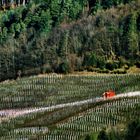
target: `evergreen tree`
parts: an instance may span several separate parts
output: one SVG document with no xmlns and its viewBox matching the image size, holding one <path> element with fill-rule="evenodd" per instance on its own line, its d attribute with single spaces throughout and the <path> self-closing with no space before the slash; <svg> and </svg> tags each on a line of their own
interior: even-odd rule
<svg viewBox="0 0 140 140">
<path fill-rule="evenodd" d="M 137 53 L 138 55 L 139 48 L 138 44 L 139 45 L 138 41 L 139 43 L 138 39 L 137 26 L 137 25 L 136 21 L 137 17 L 136 13 L 134 13 L 131 15 L 130 22 L 128 28 L 127 39 L 128 37 L 128 47 L 129 53 L 133 60 L 136 59 Z"/>
</svg>

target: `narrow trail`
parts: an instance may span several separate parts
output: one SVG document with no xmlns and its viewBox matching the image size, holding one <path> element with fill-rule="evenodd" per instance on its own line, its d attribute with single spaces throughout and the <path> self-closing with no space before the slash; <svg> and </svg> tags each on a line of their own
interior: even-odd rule
<svg viewBox="0 0 140 140">
<path fill-rule="evenodd" d="M 14 109 L 4 110 L 0 110 L 0 121 L 3 120 L 10 118 L 12 118 L 24 115 L 26 114 L 40 112 L 50 110 L 57 109 L 65 107 L 77 106 L 86 104 L 87 103 L 95 103 L 99 101 L 103 101 L 104 99 L 101 97 L 97 97 L 99 98 L 93 98 L 81 101 L 79 101 L 68 103 L 56 105 L 51 106 L 47 107 L 34 108 L 20 109 Z M 116 96 L 111 98 L 111 99 L 115 98 L 116 100 L 116 98 L 127 97 L 140 96 L 140 91 L 136 91 L 134 92 L 130 92 L 116 95 Z"/>
</svg>

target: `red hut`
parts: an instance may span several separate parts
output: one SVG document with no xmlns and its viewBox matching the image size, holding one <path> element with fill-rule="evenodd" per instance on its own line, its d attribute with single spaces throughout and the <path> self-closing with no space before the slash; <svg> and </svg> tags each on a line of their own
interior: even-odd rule
<svg viewBox="0 0 140 140">
<path fill-rule="evenodd" d="M 103 98 L 105 99 L 110 98 L 114 96 L 115 96 L 115 92 L 111 90 L 108 91 L 103 93 Z"/>
</svg>

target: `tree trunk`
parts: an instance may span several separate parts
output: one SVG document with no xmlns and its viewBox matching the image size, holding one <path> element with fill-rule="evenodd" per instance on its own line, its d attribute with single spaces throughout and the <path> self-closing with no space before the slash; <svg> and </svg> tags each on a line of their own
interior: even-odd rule
<svg viewBox="0 0 140 140">
<path fill-rule="evenodd" d="M 20 0 L 18 0 L 18 1 L 17 5 L 20 6 Z"/>
<path fill-rule="evenodd" d="M 6 4 L 5 0 L 2 0 L 2 6 L 5 6 Z"/>
<path fill-rule="evenodd" d="M 25 0 L 23 0 L 22 5 L 25 6 Z"/>
<path fill-rule="evenodd" d="M 10 0 L 10 1 L 11 6 L 14 2 L 14 0 Z"/>
</svg>

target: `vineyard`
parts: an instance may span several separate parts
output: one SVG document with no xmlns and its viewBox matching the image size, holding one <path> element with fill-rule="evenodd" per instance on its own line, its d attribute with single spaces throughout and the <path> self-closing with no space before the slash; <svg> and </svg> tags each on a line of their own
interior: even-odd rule
<svg viewBox="0 0 140 140">
<path fill-rule="evenodd" d="M 83 100 L 101 96 L 103 92 L 110 89 L 116 91 L 117 94 L 126 92 L 135 91 L 139 91 L 140 89 L 140 75 L 138 74 L 127 74 L 125 75 L 113 75 L 107 76 L 109 75 L 95 76 L 73 76 L 65 75 L 67 76 L 61 75 L 50 75 L 42 77 L 38 77 L 24 78 L 11 82 L 4 82 L 0 84 L 0 109 L 16 108 L 35 107 L 50 106 L 58 104 Z"/>
<path fill-rule="evenodd" d="M 41 77 L 34 77 L 18 79 L 15 81 L 7 81 L 0 83 L 0 110 L 13 109 L 23 111 L 28 108 L 29 112 L 22 115 L 18 115 L 13 117 L 3 113 L 0 116 L 0 139 L 5 140 L 26 139 L 32 140 L 36 139 L 43 140 L 84 140 L 85 136 L 90 133 L 98 134 L 98 132 L 104 128 L 110 128 L 114 127 L 119 124 L 124 124 L 134 119 L 138 119 L 140 115 L 140 96 L 125 97 L 115 98 L 111 100 L 94 100 L 100 98 L 102 94 L 105 90 L 111 89 L 115 91 L 117 95 L 129 92 L 140 91 L 140 74 L 128 74 L 124 75 L 108 75 L 86 76 L 59 75 L 48 75 Z M 58 106 L 67 103 L 71 103 L 74 105 L 68 106 Z M 83 100 L 87 100 L 87 102 L 84 102 L 81 105 L 76 102 L 82 102 Z M 93 99 L 93 102 L 88 102 L 89 99 Z M 39 111 L 32 111 L 36 109 Z"/>
<path fill-rule="evenodd" d="M 140 0 L 0 0 L 0 140 L 140 140 L 140 47 Z"/>
</svg>

